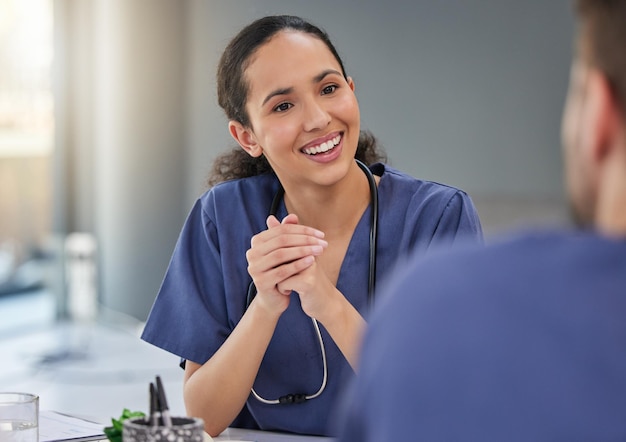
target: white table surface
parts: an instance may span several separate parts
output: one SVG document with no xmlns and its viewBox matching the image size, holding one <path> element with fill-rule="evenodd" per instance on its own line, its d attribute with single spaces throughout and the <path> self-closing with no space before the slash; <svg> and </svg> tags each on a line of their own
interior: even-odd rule
<svg viewBox="0 0 626 442">
<path fill-rule="evenodd" d="M 315 436 L 308 436 L 280 433 L 249 430 L 232 428 L 229 428 L 218 437 L 212 439 L 215 441 L 236 441 L 269 442 L 330 442 L 334 440 L 332 438 Z"/>
<path fill-rule="evenodd" d="M 182 393 L 183 370 L 179 368 L 177 357 L 140 340 L 138 330 L 111 327 L 99 324 L 70 324 L 56 323 L 33 328 L 26 332 L 0 338 L 0 390 L 32 393 L 40 396 L 40 408 L 78 416 L 88 416 L 98 422 L 110 422 L 111 417 L 119 417 L 125 407 L 133 411 L 149 411 L 149 383 L 161 375 L 172 415 L 185 415 Z"/>
<path fill-rule="evenodd" d="M 27 392 L 40 395 L 40 410 L 50 410 L 109 424 L 112 417 L 118 417 L 125 407 L 133 411 L 147 411 L 149 407 L 149 384 L 158 374 L 162 378 L 171 414 L 185 416 L 185 411 L 182 393 L 183 370 L 179 368 L 177 357 L 142 341 L 139 337 L 141 331 L 140 324 L 111 325 L 99 322 L 89 323 L 70 323 L 56 322 L 52 317 L 40 318 L 30 317 L 34 320 L 18 330 L 9 329 L 7 321 L 2 321 L 7 328 L 0 330 L 0 390 Z M 296 435 L 229 428 L 213 441 L 289 442 L 330 442 L 332 438 Z M 5 317 L 19 314 L 10 309 L 11 304 L 3 303 L 0 315 Z M 19 315 L 29 314 L 20 310 Z"/>
</svg>

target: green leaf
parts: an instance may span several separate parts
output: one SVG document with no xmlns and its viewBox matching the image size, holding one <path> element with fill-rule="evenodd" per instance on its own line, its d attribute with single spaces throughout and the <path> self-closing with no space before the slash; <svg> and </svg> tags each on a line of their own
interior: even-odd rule
<svg viewBox="0 0 626 442">
<path fill-rule="evenodd" d="M 113 426 L 117 431 L 121 432 L 123 428 L 123 425 L 122 420 L 112 419 Z"/>
<path fill-rule="evenodd" d="M 124 420 L 135 417 L 145 417 L 145 413 L 138 411 L 132 411 L 126 408 L 125 408 L 122 413 L 119 419 L 111 418 L 112 426 L 106 427 L 104 428 L 104 432 L 108 439 L 112 442 L 122 442 L 123 422 Z"/>
</svg>

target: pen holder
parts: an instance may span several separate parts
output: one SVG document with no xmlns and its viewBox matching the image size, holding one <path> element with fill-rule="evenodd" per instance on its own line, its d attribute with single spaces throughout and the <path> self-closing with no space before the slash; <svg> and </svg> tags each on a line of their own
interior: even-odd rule
<svg viewBox="0 0 626 442">
<path fill-rule="evenodd" d="M 123 422 L 122 442 L 184 442 L 182 441 L 201 442 L 204 440 L 204 423 L 202 419 L 190 417 L 172 417 L 172 426 L 165 426 L 161 425 L 155 426 L 151 425 L 148 417 L 137 417 L 128 419 Z"/>
</svg>

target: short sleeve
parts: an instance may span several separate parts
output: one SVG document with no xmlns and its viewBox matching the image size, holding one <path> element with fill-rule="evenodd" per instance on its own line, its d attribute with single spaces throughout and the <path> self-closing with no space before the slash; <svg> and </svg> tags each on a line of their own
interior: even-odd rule
<svg viewBox="0 0 626 442">
<path fill-rule="evenodd" d="M 479 217 L 474 205 L 469 196 L 464 192 L 460 191 L 456 191 L 449 200 L 442 212 L 435 229 L 431 243 L 431 246 L 447 245 L 458 242 L 472 242 L 483 243 L 483 238 L 482 229 Z"/>
<path fill-rule="evenodd" d="M 230 332 L 225 298 L 220 256 L 219 244 L 215 225 L 207 215 L 199 199 L 192 209 L 181 232 L 160 289 L 152 308 L 141 338 L 182 358 L 203 364 L 219 348 Z"/>
</svg>

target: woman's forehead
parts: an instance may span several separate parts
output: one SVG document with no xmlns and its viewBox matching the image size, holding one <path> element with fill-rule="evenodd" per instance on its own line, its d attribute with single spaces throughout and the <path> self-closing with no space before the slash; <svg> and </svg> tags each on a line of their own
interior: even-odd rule
<svg viewBox="0 0 626 442">
<path fill-rule="evenodd" d="M 298 80 L 313 78 L 323 70 L 332 69 L 341 71 L 340 65 L 330 50 L 322 40 L 311 34 L 299 31 L 287 30 L 279 32 L 257 49 L 251 57 L 245 72 L 246 79 L 250 87 L 250 93 L 255 89 L 266 87 L 289 87 L 294 85 L 288 83 Z"/>
</svg>

